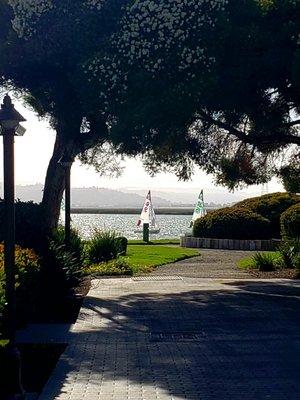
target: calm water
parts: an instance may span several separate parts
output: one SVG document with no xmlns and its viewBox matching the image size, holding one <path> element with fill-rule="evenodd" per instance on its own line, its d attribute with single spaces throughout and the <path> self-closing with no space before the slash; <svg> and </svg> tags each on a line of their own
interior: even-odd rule
<svg viewBox="0 0 300 400">
<path fill-rule="evenodd" d="M 77 229 L 78 229 L 83 238 L 89 238 L 94 228 L 109 230 L 114 230 L 129 239 L 137 239 L 142 237 L 134 232 L 139 215 L 104 214 L 72 214 L 72 226 Z M 192 216 L 186 215 L 157 215 L 157 221 L 161 229 L 160 233 L 151 235 L 151 239 L 170 238 L 178 238 L 183 234 L 188 231 L 188 227 Z M 61 221 L 63 224 L 63 215 Z"/>
</svg>

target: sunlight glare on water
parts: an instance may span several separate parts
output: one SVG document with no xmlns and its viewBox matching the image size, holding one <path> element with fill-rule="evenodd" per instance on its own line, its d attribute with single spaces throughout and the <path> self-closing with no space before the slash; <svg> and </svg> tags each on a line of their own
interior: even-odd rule
<svg viewBox="0 0 300 400">
<path fill-rule="evenodd" d="M 88 239 L 95 228 L 103 230 L 113 230 L 126 237 L 129 239 L 138 239 L 143 235 L 134 233 L 134 230 L 139 217 L 139 215 L 118 214 L 72 214 L 72 227 L 76 228 L 84 239 Z M 188 227 L 189 227 L 191 216 L 187 215 L 157 215 L 157 222 L 160 228 L 160 233 L 151 235 L 151 239 L 170 238 L 178 238 L 183 234 L 189 231 Z M 63 214 L 61 218 L 61 223 L 63 223 Z"/>
</svg>

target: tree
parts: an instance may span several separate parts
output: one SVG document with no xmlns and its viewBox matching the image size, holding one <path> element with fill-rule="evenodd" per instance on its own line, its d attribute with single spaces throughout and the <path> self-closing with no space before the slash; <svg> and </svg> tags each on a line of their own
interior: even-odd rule
<svg viewBox="0 0 300 400">
<path fill-rule="evenodd" d="M 299 150 L 299 80 L 300 58 L 298 44 L 300 4 L 292 0 L 193 0 L 178 2 L 167 0 L 76 0 L 64 2 L 57 0 L 2 0 L 0 4 L 13 13 L 13 30 L 5 27 L 0 34 L 2 60 L 0 64 L 2 84 L 10 85 L 24 93 L 27 101 L 42 116 L 48 116 L 57 133 L 54 151 L 47 173 L 43 202 L 48 217 L 46 223 L 50 228 L 56 225 L 63 191 L 63 173 L 57 162 L 65 149 L 74 157 L 80 154 L 85 162 L 94 163 L 106 143 L 112 143 L 116 152 L 134 155 L 144 154 L 146 167 L 152 172 L 167 168 L 172 170 L 182 179 L 188 179 L 195 163 L 217 175 L 219 182 L 232 186 L 244 182 L 248 184 L 266 181 L 274 172 L 278 155 L 288 150 L 284 162 L 288 163 Z"/>
<path fill-rule="evenodd" d="M 134 154 L 145 149 L 151 154 L 146 163 L 150 169 L 173 165 L 181 177 L 189 177 L 192 160 L 209 172 L 216 173 L 218 182 L 233 187 L 241 183 L 252 184 L 268 181 L 279 167 L 279 157 L 286 163 L 296 160 L 300 145 L 299 124 L 300 64 L 298 40 L 299 35 L 300 3 L 293 1 L 239 1 L 211 2 L 208 9 L 206 1 L 197 2 L 199 8 L 196 12 L 196 1 L 182 2 L 173 13 L 164 11 L 171 7 L 169 2 L 156 2 L 148 13 L 143 12 L 147 2 L 139 0 L 127 15 L 116 46 L 120 50 L 117 58 L 126 58 L 131 68 L 125 77 L 128 84 L 125 101 L 118 111 L 119 120 L 113 129 L 118 140 L 129 132 L 122 148 Z M 154 21 L 159 21 L 154 30 Z"/>
<path fill-rule="evenodd" d="M 84 71 L 84 63 L 104 46 L 114 30 L 120 9 L 117 1 L 111 1 L 109 11 L 91 8 L 89 2 L 78 1 L 66 2 L 46 0 L 12 0 L 1 2 L 1 8 L 6 11 L 0 17 L 6 19 L 9 12 L 11 14 L 12 26 L 2 32 L 0 69 L 3 86 L 8 87 L 20 92 L 27 103 L 42 117 L 47 117 L 56 132 L 56 140 L 52 158 L 49 164 L 45 183 L 42 203 L 45 211 L 45 224 L 50 230 L 57 225 L 64 188 L 64 170 L 57 162 L 65 151 L 74 159 L 81 152 L 96 145 L 107 151 L 108 130 L 103 109 L 93 102 L 94 94 Z M 89 85 L 89 90 L 84 89 Z M 101 171 L 105 170 L 105 165 Z"/>
</svg>

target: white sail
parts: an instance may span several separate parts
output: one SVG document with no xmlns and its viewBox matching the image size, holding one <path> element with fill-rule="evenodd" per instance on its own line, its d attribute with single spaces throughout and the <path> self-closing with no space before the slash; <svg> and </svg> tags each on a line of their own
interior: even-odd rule
<svg viewBox="0 0 300 400">
<path fill-rule="evenodd" d="M 141 213 L 139 220 L 138 220 L 135 232 L 142 232 L 144 223 L 148 223 L 149 225 L 149 229 L 150 233 L 157 233 L 161 230 L 160 229 L 157 224 L 154 210 L 151 199 L 151 192 L 149 191 L 146 197 Z"/>
<path fill-rule="evenodd" d="M 206 211 L 204 203 L 203 192 L 203 190 L 202 189 L 198 197 L 197 203 L 196 203 L 190 226 L 191 227 L 193 226 L 196 219 L 203 217 L 206 215 Z"/>
</svg>

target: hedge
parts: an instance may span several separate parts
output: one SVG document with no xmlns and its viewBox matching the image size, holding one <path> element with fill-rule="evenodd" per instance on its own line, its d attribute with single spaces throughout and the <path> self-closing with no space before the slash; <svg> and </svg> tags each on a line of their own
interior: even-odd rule
<svg viewBox="0 0 300 400">
<path fill-rule="evenodd" d="M 36 203 L 30 202 L 22 202 L 18 200 L 15 204 L 15 216 L 16 238 L 16 243 L 21 246 L 27 248 L 33 248 L 38 250 L 44 245 L 46 237 L 43 226 L 43 209 L 41 205 Z M 4 201 L 0 199 L 0 242 L 4 241 Z"/>
<path fill-rule="evenodd" d="M 281 238 L 280 216 L 284 212 L 290 207 L 300 202 L 300 196 L 286 193 L 282 193 L 278 192 L 278 193 L 267 194 L 262 196 L 246 199 L 234 205 L 233 208 L 239 208 L 243 207 L 248 209 L 254 212 L 259 214 L 270 221 L 270 225 L 273 238 Z"/>
<path fill-rule="evenodd" d="M 280 219 L 281 227 L 281 233 L 283 238 L 300 238 L 300 203 L 297 204 L 289 208 L 282 214 Z"/>
<path fill-rule="evenodd" d="M 230 207 L 225 208 L 214 211 L 206 215 L 206 216 L 195 221 L 193 229 L 193 235 L 196 237 L 219 238 L 236 239 L 267 239 L 271 238 L 270 221 L 258 214 L 244 208 Z"/>
</svg>

